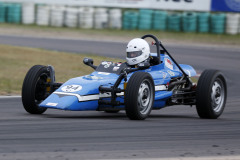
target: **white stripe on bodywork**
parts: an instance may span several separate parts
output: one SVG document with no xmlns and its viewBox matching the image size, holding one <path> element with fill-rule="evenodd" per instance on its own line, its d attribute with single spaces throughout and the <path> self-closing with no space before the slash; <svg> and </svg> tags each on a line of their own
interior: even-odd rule
<svg viewBox="0 0 240 160">
<path fill-rule="evenodd" d="M 79 102 L 88 101 L 101 99 L 99 98 L 107 98 L 111 97 L 111 93 L 110 92 L 97 94 L 93 95 L 86 95 L 82 96 L 78 94 L 74 93 L 58 92 L 52 92 L 55 94 L 60 95 L 71 96 L 75 96 L 77 97 Z M 123 96 L 124 94 L 124 92 L 120 92 L 122 93 L 117 93 L 117 96 Z"/>
<path fill-rule="evenodd" d="M 58 103 L 52 103 L 50 102 L 45 105 L 52 106 L 57 106 Z"/>
<path fill-rule="evenodd" d="M 82 96 L 78 94 L 74 93 L 62 92 L 53 92 L 53 93 L 58 95 L 73 96 L 77 97 L 79 102 L 88 101 L 97 100 L 101 98 L 109 98 L 111 97 L 111 93 L 109 92 L 97 94 L 91 95 L 86 95 Z M 165 85 L 157 85 L 159 86 L 155 86 L 155 91 L 158 91 L 167 90 L 167 86 Z M 124 92 L 120 92 L 122 93 L 118 93 L 115 95 L 119 96 L 123 96 L 124 94 Z"/>
<path fill-rule="evenodd" d="M 155 86 L 155 91 L 160 91 L 167 90 L 167 86 L 165 85 L 157 85 L 159 86 Z"/>
</svg>

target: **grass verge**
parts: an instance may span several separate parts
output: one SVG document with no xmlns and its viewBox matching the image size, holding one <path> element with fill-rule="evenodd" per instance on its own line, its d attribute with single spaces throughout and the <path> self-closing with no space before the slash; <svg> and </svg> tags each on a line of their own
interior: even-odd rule
<svg viewBox="0 0 240 160">
<path fill-rule="evenodd" d="M 38 49 L 22 47 L 16 47 L 5 45 L 0 45 L 0 95 L 13 95 L 20 94 L 23 80 L 27 72 L 32 66 L 37 64 L 46 65 L 53 65 L 55 69 L 56 73 L 56 80 L 59 82 L 64 82 L 69 79 L 75 77 L 91 73 L 94 70 L 82 63 L 83 58 L 86 57 L 93 58 L 95 64 L 99 64 L 103 60 L 116 61 L 123 61 L 118 59 L 96 56 L 87 54 L 76 54 L 60 52 L 43 50 L 44 49 Z"/>
</svg>

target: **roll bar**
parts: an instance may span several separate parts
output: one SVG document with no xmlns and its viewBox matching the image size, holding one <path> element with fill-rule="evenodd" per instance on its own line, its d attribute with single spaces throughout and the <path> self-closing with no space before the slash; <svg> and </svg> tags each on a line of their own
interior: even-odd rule
<svg viewBox="0 0 240 160">
<path fill-rule="evenodd" d="M 154 39 L 156 47 L 157 47 L 157 55 L 159 59 L 159 65 L 161 62 L 160 51 L 160 47 L 162 48 L 164 52 L 168 55 L 177 66 L 181 71 L 183 73 L 184 77 L 188 77 L 188 76 L 181 67 L 176 61 L 170 54 L 158 39 L 154 36 L 150 34 L 148 34 L 141 37 L 143 39 L 147 38 L 151 38 Z"/>
<path fill-rule="evenodd" d="M 160 44 L 160 43 L 158 39 L 154 36 L 150 34 L 148 34 L 141 37 L 143 39 L 147 38 L 151 38 L 154 39 L 157 49 L 157 55 L 159 59 L 159 65 L 161 63 L 160 50 L 160 46 L 159 48 Z"/>
</svg>

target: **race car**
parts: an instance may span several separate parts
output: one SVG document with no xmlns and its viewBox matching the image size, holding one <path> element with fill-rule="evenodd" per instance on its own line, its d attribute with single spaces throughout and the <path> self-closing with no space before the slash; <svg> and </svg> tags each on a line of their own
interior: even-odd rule
<svg viewBox="0 0 240 160">
<path fill-rule="evenodd" d="M 170 54 L 159 40 L 154 35 L 145 35 L 141 38 L 134 39 L 129 42 L 126 50 L 127 54 L 127 62 L 116 62 L 102 61 L 100 65 L 95 66 L 93 60 L 89 58 L 84 58 L 83 63 L 95 70 L 91 74 L 70 79 L 64 83 L 59 83 L 55 82 L 55 72 L 53 66 L 34 65 L 27 73 L 22 86 L 22 100 L 23 106 L 28 113 L 33 114 L 42 114 L 49 108 L 55 109 L 77 111 L 87 111 L 91 110 L 98 111 L 104 111 L 110 113 L 116 113 L 121 110 L 125 110 L 127 117 L 132 120 L 143 120 L 147 118 L 152 110 L 161 109 L 168 106 L 179 105 L 186 105 L 195 106 L 198 114 L 200 118 L 216 119 L 222 114 L 225 107 L 227 92 L 227 85 L 223 74 L 217 70 L 206 70 L 202 72 L 197 84 L 192 82 L 191 77 L 196 76 L 196 72 L 192 66 L 184 64 L 178 64 L 174 58 Z M 149 45 L 144 38 L 151 38 L 154 40 L 152 45 L 156 46 L 157 53 L 150 53 Z"/>
</svg>

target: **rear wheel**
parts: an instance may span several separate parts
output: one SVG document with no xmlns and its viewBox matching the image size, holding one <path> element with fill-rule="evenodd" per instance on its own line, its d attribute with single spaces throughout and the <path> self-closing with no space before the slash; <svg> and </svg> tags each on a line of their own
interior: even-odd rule
<svg viewBox="0 0 240 160">
<path fill-rule="evenodd" d="M 197 89 L 196 103 L 196 107 L 199 117 L 204 118 L 215 119 L 219 117 L 222 114 L 225 107 L 226 100 L 227 96 L 227 88 L 226 81 L 223 75 L 220 71 L 214 70 L 205 70 L 201 75 L 198 82 Z"/>
<path fill-rule="evenodd" d="M 129 119 L 136 120 L 143 120 L 147 118 L 150 113 L 151 112 L 154 101 L 155 94 L 155 90 L 154 83 L 152 77 L 149 73 L 143 72 L 135 72 L 131 77 L 129 81 L 128 82 L 125 93 L 125 107 L 126 113 Z"/>
<path fill-rule="evenodd" d="M 39 107 L 39 104 L 48 96 L 47 91 L 47 80 L 50 76 L 50 72 L 48 70 L 46 66 L 39 65 L 35 65 L 27 73 L 23 83 L 22 90 L 22 101 L 24 108 L 28 113 L 35 114 L 41 114 L 43 113 L 48 109 L 46 108 Z"/>
</svg>

